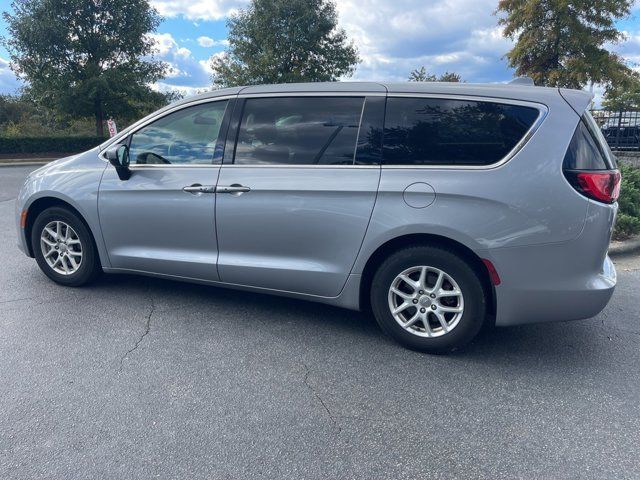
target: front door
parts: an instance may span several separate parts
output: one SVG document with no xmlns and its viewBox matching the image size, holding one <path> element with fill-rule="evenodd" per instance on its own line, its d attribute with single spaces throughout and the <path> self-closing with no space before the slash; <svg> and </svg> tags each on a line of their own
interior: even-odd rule
<svg viewBox="0 0 640 480">
<path fill-rule="evenodd" d="M 238 103 L 241 110 L 235 153 L 228 146 L 218 184 L 216 215 L 219 250 L 218 268 L 221 280 L 228 283 L 323 296 L 337 296 L 345 284 L 363 240 L 375 201 L 380 172 L 379 165 L 356 165 L 354 161 L 365 97 L 306 97 L 249 98 Z"/>
<path fill-rule="evenodd" d="M 216 158 L 223 136 L 226 100 L 191 105 L 168 114 L 134 132 L 129 138 L 132 176 L 125 181 L 119 179 L 114 168 L 106 168 L 100 187 L 98 204 L 101 226 L 110 261 L 113 268 L 206 280 L 218 280 L 216 262 L 218 253 L 215 228 L 215 187 L 220 167 L 221 158 Z"/>
</svg>

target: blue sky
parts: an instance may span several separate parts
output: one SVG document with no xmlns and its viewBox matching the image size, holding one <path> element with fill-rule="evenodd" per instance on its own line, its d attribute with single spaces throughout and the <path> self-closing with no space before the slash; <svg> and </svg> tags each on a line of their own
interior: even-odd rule
<svg viewBox="0 0 640 480">
<path fill-rule="evenodd" d="M 511 42 L 503 38 L 493 12 L 498 0 L 337 0 L 340 23 L 357 45 L 363 60 L 352 79 L 404 81 L 411 70 L 423 65 L 431 72 L 439 74 L 448 71 L 456 71 L 470 82 L 502 82 L 511 79 L 513 74 L 502 57 L 511 47 Z M 170 74 L 153 87 L 162 90 L 179 90 L 186 95 L 210 88 L 209 59 L 226 48 L 226 19 L 229 14 L 246 5 L 246 0 L 150 0 L 165 19 L 154 36 L 157 44 L 157 57 L 170 64 Z M 619 21 L 619 27 L 627 33 L 629 39 L 613 48 L 633 64 L 640 64 L 640 0 L 637 0 L 632 17 Z M 8 53 L 0 46 L 0 93 L 15 93 L 21 84 L 9 69 Z M 0 35 L 6 35 L 6 23 L 0 17 Z M 9 8 L 10 0 L 0 0 L 3 11 Z"/>
</svg>

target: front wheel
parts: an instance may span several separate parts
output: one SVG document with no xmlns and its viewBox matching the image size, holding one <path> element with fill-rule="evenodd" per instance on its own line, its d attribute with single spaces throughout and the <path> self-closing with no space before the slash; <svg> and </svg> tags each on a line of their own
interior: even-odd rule
<svg viewBox="0 0 640 480">
<path fill-rule="evenodd" d="M 35 258 L 41 270 L 52 280 L 62 285 L 75 287 L 84 285 L 93 280 L 100 270 L 96 251 L 91 233 L 77 215 L 67 209 L 59 207 L 51 207 L 40 213 L 34 223 L 31 234 L 32 246 Z"/>
<path fill-rule="evenodd" d="M 384 261 L 373 277 L 371 289 L 371 304 L 376 320 L 384 332 L 406 347 L 416 350 L 431 353 L 446 353 L 466 344 L 480 331 L 486 315 L 486 297 L 481 280 L 475 270 L 466 262 L 454 253 L 446 249 L 436 247 L 416 246 L 397 251 Z"/>
</svg>

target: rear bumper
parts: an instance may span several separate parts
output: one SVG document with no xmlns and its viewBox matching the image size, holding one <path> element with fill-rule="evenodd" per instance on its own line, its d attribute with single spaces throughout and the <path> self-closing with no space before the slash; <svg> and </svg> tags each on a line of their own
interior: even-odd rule
<svg viewBox="0 0 640 480">
<path fill-rule="evenodd" d="M 616 272 L 613 264 L 607 255 L 603 264 L 602 272 L 574 283 L 566 282 L 541 282 L 539 288 L 531 288 L 521 289 L 496 287 L 497 303 L 496 326 L 506 326 L 533 323 L 577 320 L 590 318 L 601 312 L 609 302 L 616 285 Z"/>
<path fill-rule="evenodd" d="M 607 254 L 607 250 L 617 207 L 590 202 L 585 226 L 579 237 L 572 241 L 492 250 L 487 253 L 499 272 L 502 282 L 496 289 L 496 325 L 505 326 L 531 323 L 563 321 L 591 318 L 601 312 L 610 300 L 616 284 L 616 270 Z"/>
</svg>

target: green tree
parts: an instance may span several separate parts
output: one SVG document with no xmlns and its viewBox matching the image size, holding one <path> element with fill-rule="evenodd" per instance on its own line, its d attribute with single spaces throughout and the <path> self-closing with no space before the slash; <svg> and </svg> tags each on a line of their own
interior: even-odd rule
<svg viewBox="0 0 640 480">
<path fill-rule="evenodd" d="M 157 12 L 150 7 L 147 0 L 14 0 L 12 4 L 13 14 L 5 12 L 3 16 L 8 25 L 9 37 L 2 40 L 9 52 L 14 72 L 27 81 L 27 93 L 40 104 L 72 116 L 94 117 L 97 135 L 103 136 L 103 120 L 108 116 L 130 116 L 139 113 L 141 104 L 162 103 L 164 96 L 151 90 L 147 84 L 162 78 L 166 67 L 163 63 L 152 58 L 154 44 L 148 33 L 155 31 L 161 20 Z"/>
<path fill-rule="evenodd" d="M 59 113 L 52 109 L 37 103 L 26 94 L 18 96 L 0 95 L 0 137 L 10 136 L 17 137 L 72 136 L 90 136 L 95 135 L 95 124 L 90 117 L 78 117 Z M 181 95 L 176 92 L 161 94 L 151 91 L 151 96 L 129 101 L 135 102 L 133 106 L 137 112 L 135 116 L 120 116 L 116 117 L 119 129 L 123 129 L 138 118 L 154 111 L 172 101 L 180 99 Z"/>
<path fill-rule="evenodd" d="M 629 80 L 617 85 L 609 85 L 606 90 L 603 102 L 603 107 L 608 110 L 640 110 L 640 75 L 634 74 Z"/>
<path fill-rule="evenodd" d="M 414 82 L 451 82 L 458 83 L 463 81 L 460 75 L 454 72 L 446 72 L 439 77 L 433 74 L 428 74 L 424 66 L 422 66 L 418 69 L 411 71 L 408 80 Z"/>
<path fill-rule="evenodd" d="M 229 46 L 227 51 L 221 56 L 213 57 L 211 61 L 213 84 L 217 87 L 271 83 L 334 81 L 343 76 L 351 76 L 359 60 L 357 50 L 347 38 L 345 31 L 337 27 L 338 20 L 334 2 L 330 0 L 253 0 L 248 8 L 231 17 L 227 22 Z"/>
<path fill-rule="evenodd" d="M 441 82 L 448 82 L 459 83 L 463 82 L 462 77 L 458 74 L 454 72 L 449 72 L 447 71 L 439 77 L 438 81 Z"/>
<path fill-rule="evenodd" d="M 516 69 L 516 76 L 530 76 L 537 85 L 576 88 L 582 88 L 590 82 L 602 84 L 619 84 L 630 75 L 631 71 L 620 57 L 606 49 L 606 45 L 619 42 L 625 37 L 616 27 L 615 20 L 629 15 L 633 0 L 499 0 L 496 13 L 500 15 L 499 24 L 504 25 L 504 36 L 516 40 L 514 48 L 506 54 L 510 66 Z"/>
<path fill-rule="evenodd" d="M 0 95 L 0 127 L 5 124 L 10 122 L 13 123 L 19 123 L 34 113 L 35 109 L 33 105 L 23 99 L 24 97 L 8 95 Z"/>
</svg>

